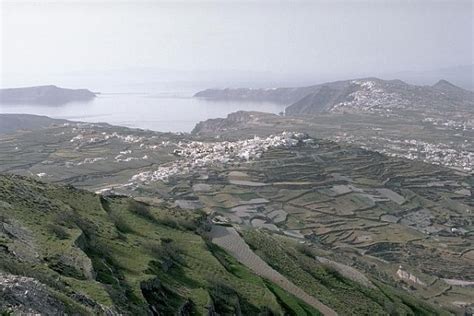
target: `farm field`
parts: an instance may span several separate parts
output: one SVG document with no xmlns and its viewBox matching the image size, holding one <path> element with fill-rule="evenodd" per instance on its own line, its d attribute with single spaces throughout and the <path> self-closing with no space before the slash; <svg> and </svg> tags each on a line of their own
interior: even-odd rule
<svg viewBox="0 0 474 316">
<path fill-rule="evenodd" d="M 474 180 L 471 174 L 417 161 L 389 156 L 354 146 L 316 138 L 304 133 L 283 133 L 270 136 L 258 129 L 218 140 L 205 135 L 167 134 L 96 124 L 63 122 L 33 132 L 23 131 L 1 135 L 0 167 L 3 173 L 1 210 L 11 222 L 38 236 L 34 245 L 28 237 L 19 242 L 4 234 L 2 241 L 7 253 L 15 253 L 19 258 L 2 255 L 5 270 L 14 275 L 21 273 L 12 267 L 12 260 L 31 260 L 47 277 L 63 279 L 74 293 L 97 298 L 96 305 L 84 308 L 126 310 L 158 304 L 160 298 L 148 296 L 146 288 L 156 286 L 153 278 L 166 285 L 163 294 L 176 297 L 169 309 L 184 308 L 188 300 L 192 302 L 192 310 L 199 314 L 211 307 L 223 311 L 238 308 L 263 311 L 267 307 L 278 314 L 290 310 L 299 311 L 346 314 L 360 301 L 358 312 L 376 311 L 380 315 L 394 310 L 401 314 L 426 314 L 461 313 L 471 308 L 473 293 L 473 209 L 472 188 Z M 111 259 L 105 265 L 90 252 L 76 246 L 88 229 L 110 250 Z M 31 204 L 25 209 L 16 203 L 36 194 L 47 215 L 40 214 Z M 73 211 L 73 224 L 57 219 L 60 208 Z M 120 295 L 133 295 L 136 305 L 120 306 Z M 248 251 L 247 260 L 234 247 L 234 241 Z M 54 292 L 61 288 L 54 283 L 40 279 Z M 62 251 L 75 258 L 73 267 L 70 259 L 59 256 Z M 172 248 L 180 254 L 177 258 L 162 248 Z M 90 219 L 98 223 L 101 228 L 87 226 Z M 215 287 L 226 293 L 225 297 L 216 296 Z M 224 232 L 221 239 L 215 237 L 214 231 Z M 120 274 L 107 275 L 110 268 Z M 215 283 L 217 274 L 224 284 Z"/>
</svg>

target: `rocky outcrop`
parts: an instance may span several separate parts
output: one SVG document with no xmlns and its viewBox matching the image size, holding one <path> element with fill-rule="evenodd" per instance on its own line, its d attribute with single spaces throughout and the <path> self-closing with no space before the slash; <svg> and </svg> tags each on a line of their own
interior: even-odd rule
<svg viewBox="0 0 474 316">
<path fill-rule="evenodd" d="M 86 89 L 68 89 L 62 88 L 52 85 L 45 86 L 41 86 L 20 88 L 0 89 L 0 103 L 11 104 L 36 104 L 59 105 L 75 101 L 89 101 L 96 97 L 96 94 Z"/>
<path fill-rule="evenodd" d="M 75 292 L 70 293 L 68 298 L 61 293 L 56 292 L 43 283 L 33 278 L 0 272 L 0 314 L 5 313 L 9 315 L 68 315 L 72 310 L 74 315 L 84 315 L 89 314 L 113 316 L 121 315 L 116 310 L 102 305 L 98 303 L 93 299 L 83 294 Z"/>
<path fill-rule="evenodd" d="M 12 219 L 8 219 L 4 216 L 0 216 L 0 238 L 7 242 L 4 243 L 4 248 L 7 252 L 18 260 L 24 262 L 38 263 L 40 261 L 38 252 L 37 251 L 33 236 L 29 230 L 21 225 L 18 221 Z M 0 205 L 0 212 L 7 203 Z"/>
<path fill-rule="evenodd" d="M 158 315 L 156 316 L 172 314 L 183 316 L 193 315 L 193 302 L 182 297 L 167 287 L 157 278 L 153 278 L 140 283 L 140 287 L 143 295 L 149 305 L 149 310 L 151 315 Z M 176 311 L 176 313 L 171 313 L 172 309 Z M 181 303 L 175 304 L 181 301 Z"/>
<path fill-rule="evenodd" d="M 399 268 L 396 272 L 396 276 L 400 279 L 406 280 L 423 286 L 426 286 L 426 283 L 421 280 L 415 275 L 405 270 L 404 270 L 402 266 L 399 266 Z"/>
<path fill-rule="evenodd" d="M 73 248 L 68 249 L 65 253 L 59 254 L 46 258 L 46 261 L 48 261 L 48 266 L 53 270 L 63 275 L 85 280 L 86 279 L 91 280 L 95 278 L 95 274 L 91 260 L 82 250 L 76 247 L 71 247 Z"/>
<path fill-rule="evenodd" d="M 4 273 L 0 273 L 0 312 L 10 312 L 16 315 L 33 315 L 37 314 L 48 315 L 63 315 L 66 311 L 66 306 L 52 294 L 50 292 L 46 286 L 33 278 L 13 275 Z"/>
</svg>

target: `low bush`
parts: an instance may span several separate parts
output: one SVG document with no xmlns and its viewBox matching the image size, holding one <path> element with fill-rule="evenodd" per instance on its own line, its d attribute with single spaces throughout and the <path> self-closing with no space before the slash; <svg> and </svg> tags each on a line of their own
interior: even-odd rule
<svg viewBox="0 0 474 316">
<path fill-rule="evenodd" d="M 57 224 L 50 224 L 48 228 L 51 233 L 55 235 L 58 239 L 63 240 L 69 239 L 70 235 L 65 228 Z"/>
<path fill-rule="evenodd" d="M 131 199 L 128 203 L 127 207 L 128 211 L 137 215 L 143 218 L 156 223 L 156 219 L 150 211 L 149 206 L 141 202 L 136 201 Z"/>
</svg>

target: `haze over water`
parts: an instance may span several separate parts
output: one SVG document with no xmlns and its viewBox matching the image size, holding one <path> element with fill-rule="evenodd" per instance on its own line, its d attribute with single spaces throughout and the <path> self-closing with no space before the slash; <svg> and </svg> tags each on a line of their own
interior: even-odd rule
<svg viewBox="0 0 474 316">
<path fill-rule="evenodd" d="M 52 84 L 65 88 L 83 88 L 103 93 L 90 103 L 73 103 L 61 107 L 0 105 L 0 113 L 31 113 L 66 119 L 108 123 L 166 131 L 190 131 L 197 122 L 210 118 L 221 117 L 238 110 L 254 110 L 279 113 L 283 106 L 268 103 L 208 102 L 191 98 L 192 94 L 205 88 L 246 87 L 283 87 L 308 85 L 327 81 L 375 76 L 387 79 L 405 79 L 397 71 L 425 71 L 473 64 L 472 17 L 472 0 L 444 1 L 379 1 L 373 0 L 351 1 L 250 1 L 201 1 L 197 0 L 167 1 L 50 0 L 42 1 L 18 0 L 0 0 L 0 88 L 9 88 Z M 460 80 L 456 70 L 452 76 L 430 76 L 422 84 L 432 84 L 442 78 L 468 88 L 472 87 L 472 72 Z"/>
<path fill-rule="evenodd" d="M 182 87 L 178 90 L 169 90 L 165 91 L 166 87 L 152 87 L 144 85 L 134 85 L 133 89 L 129 88 L 122 92 L 113 88 L 106 89 L 93 100 L 88 102 L 72 102 L 64 105 L 54 106 L 31 104 L 18 104 L 12 105 L 0 104 L 0 113 L 19 113 L 43 115 L 55 118 L 89 122 L 104 122 L 116 125 L 166 132 L 190 132 L 198 122 L 211 118 L 224 117 L 230 113 L 241 110 L 256 110 L 265 112 L 278 113 L 284 110 L 284 105 L 265 102 L 249 102 L 209 101 L 191 97 L 195 92 L 199 91 L 199 88 L 191 89 Z"/>
</svg>

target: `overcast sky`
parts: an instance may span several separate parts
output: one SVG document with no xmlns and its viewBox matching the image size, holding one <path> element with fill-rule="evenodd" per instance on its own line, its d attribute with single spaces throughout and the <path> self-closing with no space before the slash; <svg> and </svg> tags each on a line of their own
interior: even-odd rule
<svg viewBox="0 0 474 316">
<path fill-rule="evenodd" d="M 431 69 L 473 64 L 473 1 L 454 0 L 450 1 L 313 1 L 306 3 L 295 1 L 216 1 L 212 2 L 186 1 L 171 3 L 156 1 L 141 2 L 91 1 L 87 2 L 59 1 L 1 1 L 1 69 L 3 80 L 10 75 L 23 76 L 77 71 L 96 72 L 113 69 L 160 68 L 175 70 L 231 70 L 290 74 L 300 73 L 345 74 Z"/>
</svg>

